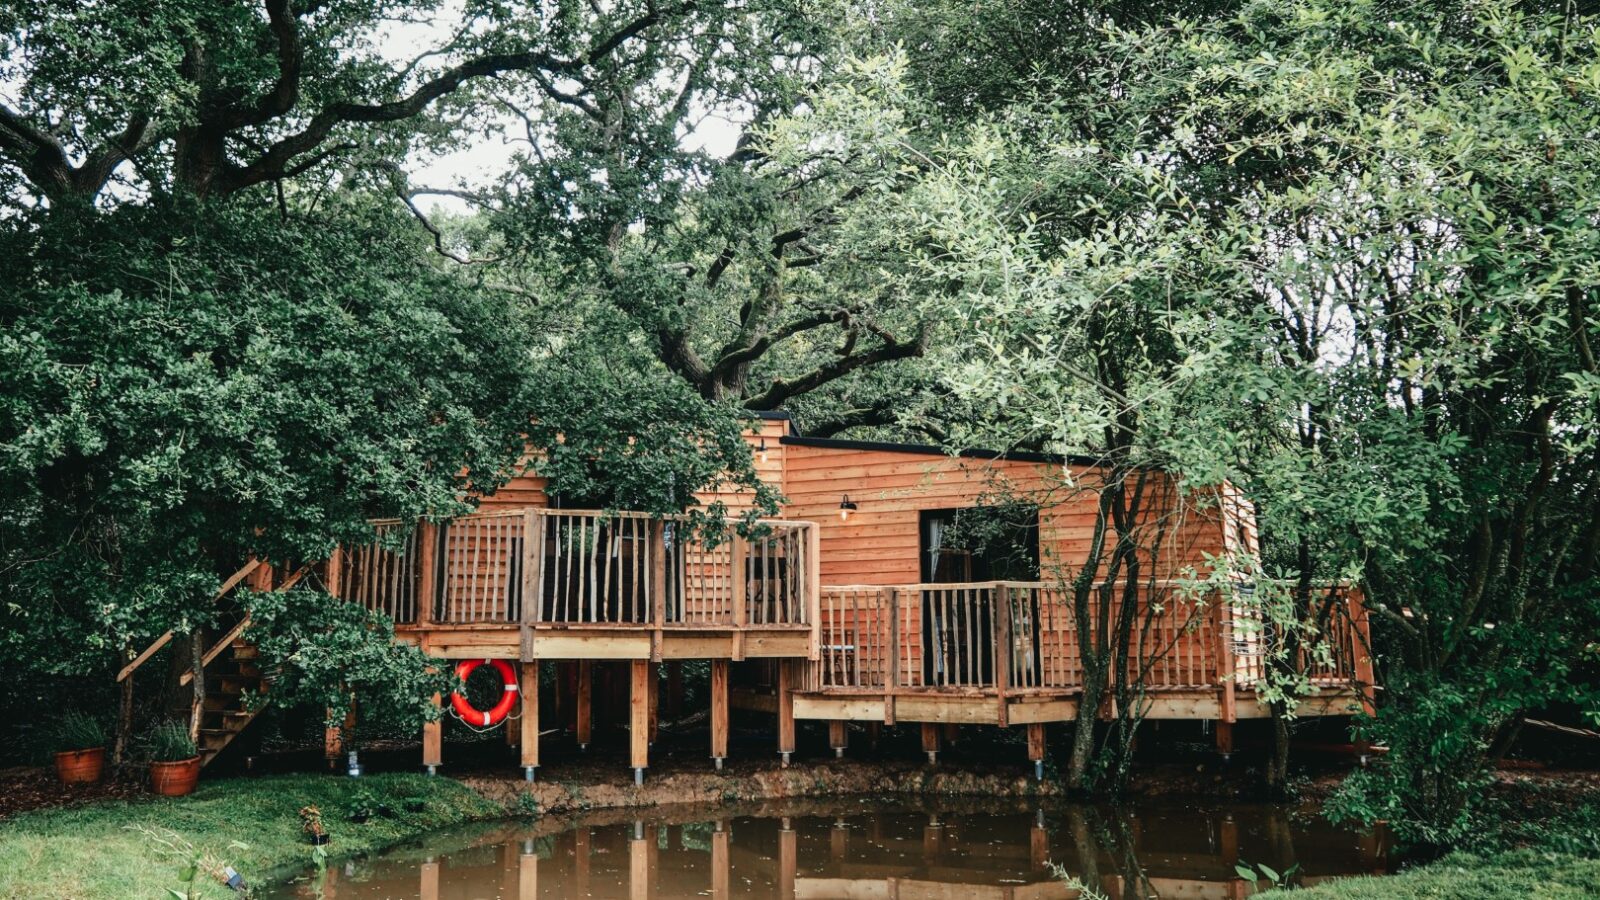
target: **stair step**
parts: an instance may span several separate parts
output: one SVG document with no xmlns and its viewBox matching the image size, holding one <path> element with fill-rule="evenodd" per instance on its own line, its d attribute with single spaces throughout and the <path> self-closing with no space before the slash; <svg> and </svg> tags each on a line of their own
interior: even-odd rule
<svg viewBox="0 0 1600 900">
<path fill-rule="evenodd" d="M 236 670 L 235 674 L 242 677 L 247 677 L 260 678 L 261 674 L 260 669 L 252 662 L 245 660 L 235 660 Z"/>
<path fill-rule="evenodd" d="M 237 660 L 251 660 L 259 658 L 259 650 L 253 645 L 239 641 L 235 641 L 231 646 L 233 658 Z"/>
<path fill-rule="evenodd" d="M 217 751 L 226 746 L 238 732 L 224 729 L 202 728 L 200 732 L 200 743 L 203 748 Z"/>
<path fill-rule="evenodd" d="M 237 695 L 247 691 L 258 692 L 262 689 L 263 681 L 259 676 L 231 675 L 224 675 L 217 680 L 219 692 L 233 695 Z"/>
</svg>

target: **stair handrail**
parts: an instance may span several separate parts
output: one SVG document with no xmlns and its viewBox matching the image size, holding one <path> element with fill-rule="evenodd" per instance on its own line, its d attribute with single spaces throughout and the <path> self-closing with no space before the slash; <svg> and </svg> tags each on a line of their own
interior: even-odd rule
<svg viewBox="0 0 1600 900">
<path fill-rule="evenodd" d="M 247 613 L 242 619 L 201 656 L 201 666 L 207 666 L 219 655 L 247 628 L 251 621 L 251 617 Z M 280 585 L 272 590 L 274 592 L 283 592 L 295 586 L 312 568 L 308 564 L 301 567 Z M 179 685 L 186 686 L 194 679 L 194 672 L 190 670 L 180 676 Z"/>
<path fill-rule="evenodd" d="M 142 652 L 135 657 L 119 671 L 115 681 L 119 683 L 125 680 L 174 637 L 174 631 L 168 630 L 154 641 Z M 254 572 L 263 563 L 258 559 L 252 559 L 224 581 L 212 599 L 214 603 L 224 597 Z"/>
</svg>

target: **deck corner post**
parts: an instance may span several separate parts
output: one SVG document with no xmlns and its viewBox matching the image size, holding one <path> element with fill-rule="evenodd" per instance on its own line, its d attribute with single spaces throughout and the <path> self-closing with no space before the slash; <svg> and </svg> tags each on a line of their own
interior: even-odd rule
<svg viewBox="0 0 1600 900">
<path fill-rule="evenodd" d="M 808 523 L 805 535 L 806 576 L 805 581 L 806 601 L 802 606 L 809 618 L 810 630 L 809 658 L 813 663 L 821 660 L 821 599 L 820 576 L 820 528 L 814 523 Z"/>
<path fill-rule="evenodd" d="M 1043 781 L 1043 764 L 1046 753 L 1046 732 L 1044 723 L 1031 723 L 1026 726 L 1027 730 L 1027 740 L 1028 758 L 1034 765 L 1035 777 L 1037 781 Z"/>
<path fill-rule="evenodd" d="M 580 750 L 586 750 L 591 741 L 592 727 L 592 714 L 593 664 L 591 660 L 584 659 L 577 662 L 576 678 L 577 686 L 574 715 L 574 723 L 575 737 Z"/>
<path fill-rule="evenodd" d="M 993 624 L 992 632 L 995 636 L 996 644 L 994 679 L 997 699 L 997 723 L 1002 728 L 1009 726 L 1009 710 L 1008 691 L 1012 666 L 1013 643 L 1012 634 L 1012 593 L 1006 582 L 997 582 L 994 587 L 995 601 L 991 606 L 997 620 Z"/>
</svg>

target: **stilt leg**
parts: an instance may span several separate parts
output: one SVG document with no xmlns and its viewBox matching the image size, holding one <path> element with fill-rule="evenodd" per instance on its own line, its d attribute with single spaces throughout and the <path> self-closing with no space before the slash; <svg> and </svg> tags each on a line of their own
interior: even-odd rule
<svg viewBox="0 0 1600 900">
<path fill-rule="evenodd" d="M 720 770 L 728 753 L 729 725 L 729 661 L 724 659 L 711 660 L 710 680 L 711 704 L 711 754 L 716 768 Z"/>
<path fill-rule="evenodd" d="M 521 717 L 518 730 L 522 764 L 526 780 L 532 782 L 539 763 L 539 746 L 540 714 L 539 697 L 540 665 L 537 661 L 521 663 Z"/>
<path fill-rule="evenodd" d="M 788 765 L 796 747 L 796 728 L 795 724 L 793 692 L 795 684 L 795 665 L 791 660 L 781 659 L 777 661 L 778 671 L 777 697 L 778 707 L 778 747 L 784 767 Z"/>
<path fill-rule="evenodd" d="M 781 822 L 778 853 L 779 866 L 778 881 L 778 895 L 781 900 L 794 900 L 795 896 L 798 854 L 797 845 L 797 833 L 793 828 L 790 818 L 784 817 Z"/>
<path fill-rule="evenodd" d="M 629 727 L 630 735 L 631 763 L 634 769 L 636 784 L 642 784 L 644 772 L 648 766 L 649 752 L 649 680 L 651 673 L 651 664 L 646 660 L 633 660 L 631 664 L 630 719 Z"/>
<path fill-rule="evenodd" d="M 649 722 L 648 729 L 649 741 L 653 746 L 659 739 L 660 680 L 660 668 L 658 663 L 651 662 L 649 666 L 648 676 Z"/>
<path fill-rule="evenodd" d="M 922 749 L 927 755 L 929 764 L 937 764 L 937 755 L 941 745 L 941 730 L 939 725 L 935 723 L 922 723 L 921 730 Z"/>
<path fill-rule="evenodd" d="M 538 900 L 538 868 L 539 858 L 535 850 L 533 841 L 529 840 L 524 842 L 519 858 L 518 877 L 518 900 Z"/>
<path fill-rule="evenodd" d="M 843 758 L 848 744 L 848 723 L 843 720 L 829 720 L 829 739 L 830 745 L 834 750 L 837 757 Z"/>
<path fill-rule="evenodd" d="M 1215 739 L 1217 752 L 1221 755 L 1222 760 L 1226 762 L 1230 760 L 1234 749 L 1233 732 L 1234 726 L 1231 722 L 1217 721 L 1215 725 Z"/>
<path fill-rule="evenodd" d="M 629 900 L 648 900 L 651 894 L 650 875 L 650 843 L 646 838 L 644 824 L 640 821 L 634 821 L 633 834 L 629 844 L 629 860 L 630 864 L 629 887 Z"/>
<path fill-rule="evenodd" d="M 730 852 L 730 832 L 723 821 L 718 820 L 710 839 L 711 893 L 713 900 L 727 900 L 731 897 L 730 888 L 731 879 Z"/>
<path fill-rule="evenodd" d="M 1027 736 L 1028 756 L 1034 765 L 1036 780 L 1042 780 L 1043 774 L 1043 765 L 1046 749 L 1046 742 L 1045 727 L 1043 723 L 1030 723 L 1027 727 Z"/>
<path fill-rule="evenodd" d="M 589 659 L 577 662 L 577 684 L 575 708 L 575 736 L 580 749 L 586 749 L 591 741 L 592 729 L 592 708 L 593 664 Z"/>
<path fill-rule="evenodd" d="M 430 775 L 436 774 L 437 767 L 441 764 L 442 746 L 442 734 L 443 720 L 439 718 L 424 725 L 423 732 L 423 764 Z M 432 703 L 436 708 L 440 707 L 442 698 L 439 694 L 435 694 L 432 699 Z"/>
</svg>

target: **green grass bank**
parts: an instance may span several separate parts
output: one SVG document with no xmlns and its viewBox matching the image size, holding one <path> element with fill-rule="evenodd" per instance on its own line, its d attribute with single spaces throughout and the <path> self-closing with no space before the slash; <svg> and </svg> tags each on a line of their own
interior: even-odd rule
<svg viewBox="0 0 1600 900">
<path fill-rule="evenodd" d="M 289 775 L 204 781 L 191 797 L 107 801 L 79 807 L 25 813 L 0 823 L 0 898 L 7 900 L 112 900 L 164 896 L 166 888 L 185 889 L 179 873 L 198 858 L 203 872 L 196 882 L 201 897 L 224 897 L 232 894 L 203 871 L 231 864 L 251 883 L 287 869 L 312 865 L 312 849 L 302 831 L 298 811 L 309 804 L 319 807 L 332 840 L 326 847 L 330 860 L 377 850 L 435 829 L 506 815 L 509 810 L 453 779 L 389 774 L 353 779 L 323 775 Z M 348 818 L 357 807 L 375 807 L 367 822 L 356 824 Z"/>
</svg>

